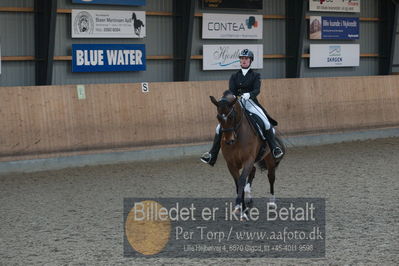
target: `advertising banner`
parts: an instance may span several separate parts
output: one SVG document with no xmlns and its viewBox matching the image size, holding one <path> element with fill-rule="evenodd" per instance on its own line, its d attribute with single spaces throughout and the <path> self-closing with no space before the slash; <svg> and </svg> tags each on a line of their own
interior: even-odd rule
<svg viewBox="0 0 399 266">
<path fill-rule="evenodd" d="M 72 72 L 104 72 L 127 71 L 142 71 L 146 70 L 146 63 L 145 44 L 72 44 Z"/>
<path fill-rule="evenodd" d="M 203 8 L 226 8 L 245 9 L 263 9 L 263 0 L 202 0 L 203 6 Z"/>
<path fill-rule="evenodd" d="M 310 44 L 310 67 L 342 67 L 359 66 L 360 56 L 360 49 L 359 44 Z"/>
<path fill-rule="evenodd" d="M 72 0 L 72 3 L 85 4 L 99 4 L 116 5 L 120 5 L 139 6 L 143 6 L 146 4 L 146 0 Z"/>
<path fill-rule="evenodd" d="M 310 16 L 309 31 L 310 39 L 342 39 L 355 40 L 359 39 L 359 18 L 339 17 Z"/>
<path fill-rule="evenodd" d="M 309 10 L 312 11 L 316 11 L 335 12 L 350 12 L 359 13 L 360 11 L 360 0 L 309 0 Z"/>
<path fill-rule="evenodd" d="M 239 58 L 239 54 L 241 50 L 246 49 L 251 50 L 254 54 L 254 60 L 252 63 L 251 68 L 256 69 L 263 69 L 263 45 L 244 45 L 246 44 L 238 45 L 234 45 L 224 44 L 222 45 L 203 45 L 203 70 L 223 70 L 240 69 Z"/>
<path fill-rule="evenodd" d="M 146 35 L 146 19 L 144 11 L 135 11 L 93 10 L 72 10 L 71 29 L 72 27 L 72 38 L 144 38 Z"/>
<path fill-rule="evenodd" d="M 263 19 L 262 15 L 249 15 L 227 14 L 208 13 L 204 13 L 202 20 L 202 38 L 205 39 L 262 39 L 263 31 Z"/>
</svg>

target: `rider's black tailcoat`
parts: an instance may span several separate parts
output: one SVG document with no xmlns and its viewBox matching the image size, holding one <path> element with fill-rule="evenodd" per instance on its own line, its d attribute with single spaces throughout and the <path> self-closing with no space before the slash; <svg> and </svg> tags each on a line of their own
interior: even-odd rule
<svg viewBox="0 0 399 266">
<path fill-rule="evenodd" d="M 260 74 L 250 69 L 244 77 L 241 70 L 235 73 L 230 77 L 229 86 L 229 90 L 236 96 L 240 96 L 245 93 L 250 93 L 250 97 L 258 106 L 262 108 L 268 119 L 273 126 L 275 126 L 279 123 L 271 117 L 267 112 L 259 103 L 256 97 L 260 92 L 261 83 L 260 78 Z"/>
</svg>

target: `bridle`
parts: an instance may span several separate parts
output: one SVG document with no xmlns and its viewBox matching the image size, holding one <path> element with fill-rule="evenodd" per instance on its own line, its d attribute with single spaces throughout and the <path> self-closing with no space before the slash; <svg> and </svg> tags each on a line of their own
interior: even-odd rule
<svg viewBox="0 0 399 266">
<path fill-rule="evenodd" d="M 227 132 L 231 132 L 232 130 L 236 139 L 238 136 L 237 132 L 240 127 L 242 123 L 243 114 L 242 114 L 239 122 L 237 124 L 236 121 L 237 113 L 234 108 L 234 105 L 233 105 L 227 115 L 221 114 L 223 115 L 218 114 L 218 117 L 226 121 L 231 114 L 233 117 L 233 125 L 236 124 L 236 127 L 224 128 L 221 126 L 220 130 L 222 133 Z M 243 110 L 242 111 L 243 113 Z"/>
</svg>

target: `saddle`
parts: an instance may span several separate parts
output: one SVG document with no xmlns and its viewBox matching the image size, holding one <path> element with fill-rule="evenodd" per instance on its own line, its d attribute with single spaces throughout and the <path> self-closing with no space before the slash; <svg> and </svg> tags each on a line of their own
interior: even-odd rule
<svg viewBox="0 0 399 266">
<path fill-rule="evenodd" d="M 255 162 L 257 162 L 263 158 L 267 150 L 266 147 L 267 146 L 266 142 L 266 138 L 263 132 L 265 131 L 265 126 L 262 119 L 257 115 L 245 110 L 245 114 L 251 126 L 255 133 L 262 141 L 262 145 L 257 156 L 255 160 Z"/>
<path fill-rule="evenodd" d="M 262 119 L 257 115 L 245 110 L 245 113 L 247 118 L 250 123 L 251 126 L 255 132 L 256 135 L 260 137 L 263 141 L 266 141 L 266 137 L 264 136 L 265 126 Z"/>
</svg>

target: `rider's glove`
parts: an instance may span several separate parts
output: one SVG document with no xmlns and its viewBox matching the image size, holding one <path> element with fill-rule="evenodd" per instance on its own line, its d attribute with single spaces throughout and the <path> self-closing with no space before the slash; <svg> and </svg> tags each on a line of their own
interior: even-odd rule
<svg viewBox="0 0 399 266">
<path fill-rule="evenodd" d="M 242 96 L 243 99 L 248 100 L 250 97 L 250 93 L 244 93 Z"/>
</svg>

